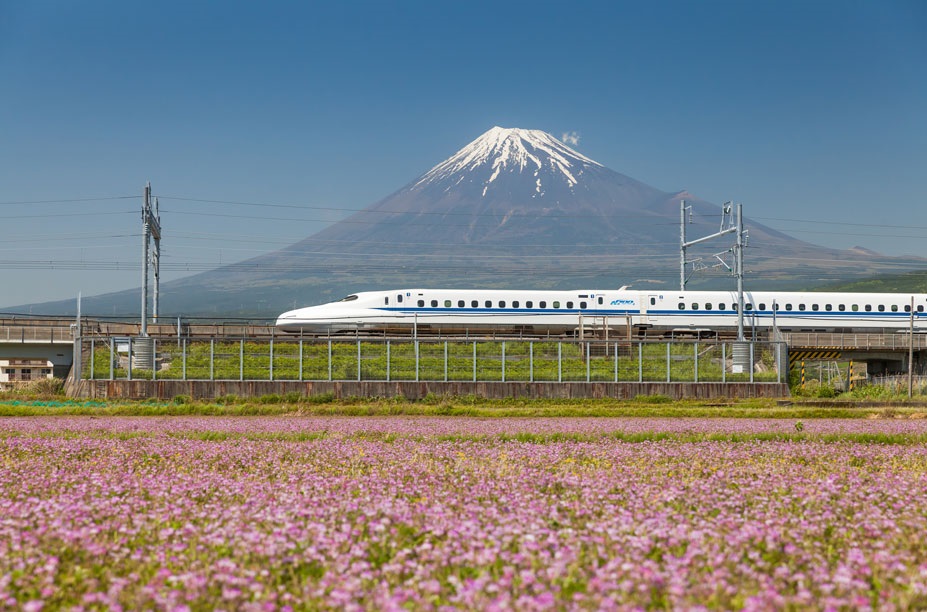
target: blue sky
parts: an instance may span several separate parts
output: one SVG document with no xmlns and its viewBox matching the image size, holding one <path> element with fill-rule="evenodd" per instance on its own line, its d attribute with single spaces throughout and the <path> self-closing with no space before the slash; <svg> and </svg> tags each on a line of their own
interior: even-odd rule
<svg viewBox="0 0 927 612">
<path fill-rule="evenodd" d="M 146 180 L 160 198 L 165 235 L 162 262 L 165 280 L 281 248 L 393 192 L 495 125 L 578 134 L 578 151 L 617 171 L 667 191 L 687 189 L 706 200 L 743 202 L 745 215 L 814 243 L 843 248 L 860 245 L 888 254 L 927 254 L 927 203 L 923 200 L 927 133 L 927 3 L 882 1 L 522 2 L 345 1 L 331 2 L 41 1 L 0 3 L 0 307 L 128 288 L 141 284 L 140 197 Z M 298 208 L 210 204 L 190 199 L 293 205 Z"/>
</svg>

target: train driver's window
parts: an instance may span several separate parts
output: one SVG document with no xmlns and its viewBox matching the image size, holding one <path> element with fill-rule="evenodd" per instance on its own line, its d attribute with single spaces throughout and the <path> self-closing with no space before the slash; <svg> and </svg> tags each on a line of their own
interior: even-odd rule
<svg viewBox="0 0 927 612">
<path fill-rule="evenodd" d="M 500 301 L 499 302 L 499 308 L 504 308 L 506 305 L 506 301 L 502 300 Z"/>
<path fill-rule="evenodd" d="M 546 301 L 540 301 L 539 303 L 539 307 L 542 308 L 542 309 L 547 307 L 547 305 Z"/>
<path fill-rule="evenodd" d="M 865 311 L 867 312 L 871 312 L 872 310 L 872 306 L 868 304 L 866 305 L 865 306 Z"/>
<path fill-rule="evenodd" d="M 566 303 L 566 307 L 570 309 L 572 309 L 574 305 L 575 304 L 571 301 L 569 301 Z"/>
<path fill-rule="evenodd" d="M 705 305 L 705 309 L 708 310 L 712 310 L 712 304 L 710 303 L 706 303 Z"/>
<path fill-rule="evenodd" d="M 858 312 L 859 310 L 859 306 L 858 304 L 854 304 L 851 306 L 851 310 L 854 312 Z"/>
<path fill-rule="evenodd" d="M 477 308 L 478 306 L 478 300 L 472 300 L 471 303 L 471 307 L 473 308 Z"/>
<path fill-rule="evenodd" d="M 452 301 L 450 300 L 445 300 L 444 303 L 444 307 L 446 308 L 450 308 L 452 305 Z"/>
<path fill-rule="evenodd" d="M 418 300 L 417 303 L 418 307 L 424 307 L 425 305 L 425 304 L 424 300 Z"/>
<path fill-rule="evenodd" d="M 431 307 L 437 307 L 438 305 L 438 300 L 434 300 L 434 299 L 430 301 Z"/>
<path fill-rule="evenodd" d="M 552 304 L 552 308 L 557 309 L 559 309 L 561 305 L 559 301 L 554 301 Z"/>
<path fill-rule="evenodd" d="M 681 302 L 678 305 L 678 309 L 681 310 L 685 310 L 685 304 Z"/>
<path fill-rule="evenodd" d="M 512 307 L 515 308 L 519 308 L 520 302 L 516 300 L 512 302 Z"/>
<path fill-rule="evenodd" d="M 526 308 L 533 308 L 533 301 L 529 300 L 527 301 L 526 302 Z"/>
<path fill-rule="evenodd" d="M 492 307 L 492 303 L 491 300 L 486 300 L 485 302 L 485 306 L 486 308 L 490 308 Z"/>
<path fill-rule="evenodd" d="M 846 310 L 846 306 L 844 304 L 840 304 L 839 306 L 838 304 L 838 310 L 842 312 L 843 312 Z"/>
<path fill-rule="evenodd" d="M 463 300 L 458 300 L 458 308 L 462 308 L 465 307 L 465 301 Z"/>
<path fill-rule="evenodd" d="M 397 301 L 398 303 L 402 303 L 403 299 L 403 297 L 400 293 L 398 296 L 397 294 Z"/>
</svg>

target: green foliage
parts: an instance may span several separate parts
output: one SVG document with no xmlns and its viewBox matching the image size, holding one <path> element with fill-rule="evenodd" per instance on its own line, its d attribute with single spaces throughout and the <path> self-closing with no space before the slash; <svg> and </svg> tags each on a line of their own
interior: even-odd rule
<svg viewBox="0 0 927 612">
<path fill-rule="evenodd" d="M 189 395 L 180 395 L 176 395 L 173 399 L 173 404 L 178 405 L 188 404 L 192 401 Z"/>
<path fill-rule="evenodd" d="M 656 394 L 652 395 L 639 395 L 634 398 L 634 401 L 645 404 L 666 404 L 672 402 L 673 400 L 667 396 L 663 395 Z"/>
</svg>

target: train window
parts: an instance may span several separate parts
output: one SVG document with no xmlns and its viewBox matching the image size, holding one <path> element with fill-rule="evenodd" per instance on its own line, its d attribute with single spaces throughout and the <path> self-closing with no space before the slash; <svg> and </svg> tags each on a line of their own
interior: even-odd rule
<svg viewBox="0 0 927 612">
<path fill-rule="evenodd" d="M 529 300 L 530 301 L 526 301 L 526 308 L 533 308 L 533 301 Z"/>
<path fill-rule="evenodd" d="M 452 305 L 452 301 L 450 300 L 445 300 L 444 303 L 444 307 L 446 308 L 450 308 Z"/>
<path fill-rule="evenodd" d="M 465 307 L 465 301 L 463 300 L 458 300 L 458 305 L 457 303 L 458 308 L 462 308 Z"/>
<path fill-rule="evenodd" d="M 712 310 L 712 304 L 710 303 L 706 303 L 705 306 L 705 310 Z"/>
<path fill-rule="evenodd" d="M 552 308 L 556 309 L 560 308 L 561 304 L 559 301 L 554 301 L 552 304 Z"/>
<path fill-rule="evenodd" d="M 718 310 L 724 311 L 726 309 L 724 303 L 720 303 L 718 306 Z"/>
<path fill-rule="evenodd" d="M 398 303 L 402 303 L 403 299 L 403 297 L 400 293 L 398 296 L 397 294 L 397 301 Z"/>
<path fill-rule="evenodd" d="M 424 300 L 418 300 L 417 304 L 419 308 L 420 307 L 424 307 L 425 305 L 425 304 Z"/>
<path fill-rule="evenodd" d="M 500 308 L 504 308 L 506 305 L 506 301 L 502 300 L 500 301 L 499 302 L 499 306 Z"/>
<path fill-rule="evenodd" d="M 520 302 L 516 300 L 512 302 L 512 307 L 515 308 L 519 308 Z"/>
<path fill-rule="evenodd" d="M 844 304 L 840 304 L 839 306 L 838 304 L 838 309 L 840 312 L 844 312 L 846 310 L 846 306 Z"/>
<path fill-rule="evenodd" d="M 905 305 L 904 308 L 904 312 L 909 313 L 911 312 L 911 306 L 909 305 Z"/>
<path fill-rule="evenodd" d="M 819 309 L 819 305 L 817 304 L 813 304 L 811 308 L 812 311 L 818 311 Z"/>
<path fill-rule="evenodd" d="M 389 303 L 389 299 L 387 295 L 384 299 L 385 299 L 385 305 L 388 305 Z"/>
<path fill-rule="evenodd" d="M 582 309 L 586 309 L 587 307 L 587 302 L 583 301 L 584 302 L 580 302 L 580 308 Z"/>
<path fill-rule="evenodd" d="M 437 307 L 438 305 L 438 300 L 433 299 L 430 303 L 431 305 L 431 307 Z"/>
<path fill-rule="evenodd" d="M 471 307 L 473 308 L 477 308 L 478 306 L 478 300 L 472 300 L 471 303 Z"/>
<path fill-rule="evenodd" d="M 825 311 L 832 311 L 832 305 L 830 304 L 826 304 L 825 307 Z"/>
<path fill-rule="evenodd" d="M 492 303 L 491 300 L 486 300 L 485 302 L 485 306 L 486 308 L 490 308 L 492 307 Z"/>
<path fill-rule="evenodd" d="M 572 301 L 568 301 L 566 304 L 566 306 L 568 309 L 572 309 L 574 307 L 574 303 Z"/>
<path fill-rule="evenodd" d="M 922 305 L 918 305 L 917 308 L 917 312 L 919 313 L 923 313 L 924 311 L 924 306 Z"/>
<path fill-rule="evenodd" d="M 884 312 L 885 310 L 885 305 L 881 304 L 877 306 L 879 312 Z"/>
<path fill-rule="evenodd" d="M 759 310 L 764 311 L 766 310 L 766 306 L 765 303 L 760 303 L 759 306 Z"/>
<path fill-rule="evenodd" d="M 851 310 L 854 312 L 860 311 L 859 310 L 859 306 L 858 304 L 854 304 L 851 306 Z"/>
<path fill-rule="evenodd" d="M 699 308 L 698 304 L 697 303 L 693 303 L 691 306 L 691 309 L 694 310 L 698 310 Z"/>
<path fill-rule="evenodd" d="M 892 305 L 891 307 L 891 311 L 894 312 L 898 312 L 899 309 L 897 305 Z"/>
<path fill-rule="evenodd" d="M 603 296 L 602 298 L 601 296 L 597 298 L 598 304 L 601 305 L 603 304 Z"/>
<path fill-rule="evenodd" d="M 805 311 L 805 304 L 799 304 L 798 309 L 800 311 Z"/>
<path fill-rule="evenodd" d="M 540 301 L 539 303 L 539 307 L 542 308 L 542 309 L 547 307 L 547 305 L 546 301 Z"/>
<path fill-rule="evenodd" d="M 792 311 L 793 307 L 792 308 L 792 304 L 786 304 L 785 309 L 787 311 Z"/>
<path fill-rule="evenodd" d="M 681 302 L 678 305 L 678 310 L 685 310 L 685 304 Z"/>
<path fill-rule="evenodd" d="M 340 302 L 347 302 L 354 301 L 358 299 L 358 295 L 350 295 L 346 297 L 345 297 L 340 300 Z"/>
<path fill-rule="evenodd" d="M 745 310 L 750 311 L 753 309 L 753 305 L 750 303 L 746 303 L 745 306 Z"/>
<path fill-rule="evenodd" d="M 656 303 L 656 299 L 655 297 L 651 297 L 650 299 L 650 303 L 651 305 L 655 305 Z"/>
<path fill-rule="evenodd" d="M 865 306 L 865 311 L 867 312 L 871 312 L 872 310 L 872 306 L 868 304 L 866 305 Z"/>
</svg>

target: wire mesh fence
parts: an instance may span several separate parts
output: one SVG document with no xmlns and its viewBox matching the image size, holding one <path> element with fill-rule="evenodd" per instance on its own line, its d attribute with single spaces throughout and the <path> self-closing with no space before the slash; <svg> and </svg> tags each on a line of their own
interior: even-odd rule
<svg viewBox="0 0 927 612">
<path fill-rule="evenodd" d="M 787 349 L 783 343 L 731 343 L 626 341 L 616 342 L 560 340 L 449 340 L 382 339 L 318 340 L 191 339 L 127 338 L 81 338 L 81 378 L 87 380 L 154 380 L 433 381 L 514 382 L 786 382 L 788 375 Z"/>
</svg>

